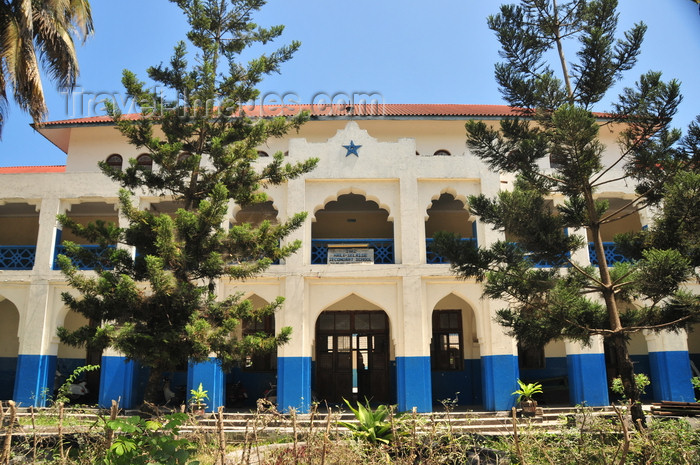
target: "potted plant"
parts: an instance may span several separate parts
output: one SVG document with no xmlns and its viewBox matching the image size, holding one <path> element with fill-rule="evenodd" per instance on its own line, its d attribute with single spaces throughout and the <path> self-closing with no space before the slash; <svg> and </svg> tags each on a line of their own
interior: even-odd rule
<svg viewBox="0 0 700 465">
<path fill-rule="evenodd" d="M 206 401 L 208 398 L 208 391 L 203 389 L 202 383 L 200 383 L 197 389 L 191 389 L 190 391 L 191 395 L 190 400 L 190 407 L 195 414 L 200 415 L 204 414 L 204 410 L 206 407 L 205 399 Z"/>
<path fill-rule="evenodd" d="M 512 393 L 512 395 L 518 395 L 517 402 L 520 406 L 523 416 L 536 416 L 537 401 L 532 398 L 536 394 L 543 393 L 542 386 L 540 383 L 523 383 L 519 378 L 517 381 L 520 388 Z"/>
</svg>

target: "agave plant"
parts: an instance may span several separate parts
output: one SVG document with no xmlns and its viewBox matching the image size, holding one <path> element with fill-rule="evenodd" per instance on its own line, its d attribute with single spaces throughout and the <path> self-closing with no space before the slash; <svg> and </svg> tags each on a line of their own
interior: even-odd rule
<svg viewBox="0 0 700 465">
<path fill-rule="evenodd" d="M 374 411 L 370 406 L 368 400 L 365 407 L 358 402 L 357 409 L 353 408 L 351 404 L 347 399 L 343 399 L 358 421 L 358 423 L 338 422 L 339 425 L 345 427 L 351 431 L 355 439 L 366 441 L 373 444 L 381 443 L 384 444 L 390 444 L 394 439 L 394 433 L 391 422 L 387 421 L 391 409 L 385 405 L 379 405 Z"/>
</svg>

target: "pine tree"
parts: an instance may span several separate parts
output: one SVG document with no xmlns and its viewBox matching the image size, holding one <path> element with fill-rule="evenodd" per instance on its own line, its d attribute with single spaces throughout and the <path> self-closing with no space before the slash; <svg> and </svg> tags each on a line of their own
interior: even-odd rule
<svg viewBox="0 0 700 465">
<path fill-rule="evenodd" d="M 252 206 L 266 202 L 265 187 L 283 183 L 311 170 L 318 160 L 313 159 L 297 164 L 285 163 L 283 153 L 276 153 L 270 163 L 260 168 L 256 147 L 303 124 L 309 116 L 303 113 L 291 118 L 248 118 L 241 103 L 254 102 L 258 96 L 257 85 L 268 74 L 279 72 L 281 65 L 291 58 L 300 45 L 297 41 L 242 64 L 239 55 L 254 46 L 262 46 L 282 35 L 283 26 L 264 28 L 252 23 L 252 15 L 266 3 L 262 0 L 171 0 L 183 10 L 192 29 L 186 34 L 190 44 L 178 43 L 169 64 L 148 68 L 148 76 L 157 86 L 149 88 L 130 71 L 124 71 L 122 80 L 127 92 L 142 108 L 141 118 L 123 117 L 114 105 L 107 105 L 118 129 L 130 143 L 151 156 L 154 169 L 143 168 L 134 158 L 122 172 L 101 162 L 101 170 L 120 185 L 120 213 L 128 224 L 124 227 L 100 221 L 83 227 L 64 215 L 59 218 L 62 225 L 103 248 L 101 255 L 68 243 L 66 256 L 59 257 L 61 269 L 78 295 L 63 293 L 65 303 L 92 323 L 72 332 L 60 327 L 59 334 L 61 341 L 94 349 L 112 347 L 151 370 L 144 400 L 152 402 L 159 398 L 161 374 L 192 361 L 204 361 L 214 352 L 226 370 L 246 354 L 271 350 L 290 339 L 291 327 L 282 328 L 277 335 L 258 334 L 235 337 L 242 321 L 260 319 L 282 307 L 282 297 L 258 310 L 238 294 L 223 298 L 216 292 L 220 280 L 244 280 L 260 273 L 277 260 L 285 258 L 300 248 L 300 242 L 283 243 L 285 237 L 304 222 L 305 213 L 299 213 L 277 225 L 264 220 L 260 225 L 238 224 L 227 229 L 223 227 L 229 205 Z M 133 199 L 136 194 L 166 195 L 181 206 L 173 216 L 136 208 Z M 95 265 L 96 275 L 79 272 L 70 258 L 87 260 Z M 188 48 L 197 50 L 194 66 L 187 62 Z M 171 99 L 163 98 L 157 89 L 167 89 Z"/>
<path fill-rule="evenodd" d="M 633 418 L 644 422 L 627 341 L 631 334 L 643 330 L 675 330 L 699 320 L 699 298 L 680 289 L 694 269 L 675 243 L 654 243 L 661 248 L 653 248 L 650 238 L 628 237 L 627 244 L 636 244 L 637 261 L 610 265 L 605 257 L 600 228 L 637 211 L 660 204 L 678 173 L 698 169 L 697 141 L 691 136 L 678 145 L 681 133 L 668 127 L 681 98 L 677 81 L 663 82 L 659 72 L 644 73 L 634 87 L 625 89 L 608 114 L 591 113 L 621 77 L 636 64 L 646 27 L 640 23 L 616 39 L 617 0 L 521 0 L 518 5 L 505 5 L 487 22 L 499 39 L 503 61 L 495 66 L 495 77 L 503 95 L 518 117 L 502 120 L 497 128 L 483 122 L 467 122 L 467 143 L 472 152 L 494 169 L 517 176 L 512 190 L 500 192 L 494 200 L 481 195 L 469 198 L 469 208 L 480 220 L 516 239 L 501 241 L 481 250 L 461 245 L 452 234 L 436 234 L 436 251 L 450 260 L 456 273 L 484 282 L 484 296 L 507 301 L 510 306 L 497 312 L 497 321 L 524 345 L 542 347 L 551 340 L 566 339 L 589 343 L 592 336 L 601 334 L 614 349 L 626 397 L 631 400 Z M 636 197 L 619 210 L 595 195 L 609 184 L 623 179 L 636 186 Z M 582 266 L 571 257 L 587 243 L 576 231 L 587 231 L 592 238 L 600 266 Z M 619 151 L 612 157 L 600 139 L 601 131 L 618 131 Z M 699 226 L 696 211 L 692 224 L 676 230 L 681 236 Z M 564 54 L 577 44 L 578 49 L 572 64 Z M 539 262 L 549 263 L 547 268 L 532 267 Z M 676 215 L 667 201 L 667 214 Z M 562 199 L 555 207 L 551 199 Z"/>
</svg>

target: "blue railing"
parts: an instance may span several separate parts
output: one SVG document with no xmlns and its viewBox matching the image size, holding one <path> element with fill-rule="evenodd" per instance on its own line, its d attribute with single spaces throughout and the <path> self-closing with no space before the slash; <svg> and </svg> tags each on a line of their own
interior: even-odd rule
<svg viewBox="0 0 700 465">
<path fill-rule="evenodd" d="M 329 245 L 347 245 L 351 246 L 355 244 L 367 244 L 367 247 L 373 249 L 374 253 L 374 264 L 394 264 L 394 243 L 393 239 L 313 239 L 311 247 L 311 264 L 327 264 L 328 258 L 328 251 Z"/>
<path fill-rule="evenodd" d="M 447 259 L 441 256 L 432 250 L 432 244 L 434 243 L 434 239 L 430 238 L 426 238 L 426 264 L 445 264 L 450 263 Z M 463 242 L 467 242 L 471 243 L 474 247 L 478 247 L 476 238 L 461 238 L 460 241 Z"/>
<path fill-rule="evenodd" d="M 81 245 L 80 248 L 92 250 L 96 255 L 97 260 L 104 258 L 115 246 L 102 247 L 98 245 Z M 95 269 L 96 261 L 85 261 L 73 258 L 73 263 L 79 270 L 91 270 Z M 66 250 L 65 246 L 59 246 L 61 245 L 55 247 L 53 265 L 52 270 L 60 270 L 56 257 L 60 254 L 65 254 Z M 104 269 L 113 269 L 110 267 L 104 267 Z"/>
<path fill-rule="evenodd" d="M 604 253 L 608 265 L 611 265 L 615 263 L 625 263 L 631 261 L 616 249 L 617 248 L 614 242 L 603 242 Z M 589 255 L 590 261 L 592 266 L 598 266 L 599 264 L 596 251 L 593 242 L 589 242 Z"/>
<path fill-rule="evenodd" d="M 17 246 L 0 246 L 0 269 L 5 270 L 30 270 L 34 267 L 36 252 L 36 246 L 29 246 L 19 245 Z"/>
</svg>

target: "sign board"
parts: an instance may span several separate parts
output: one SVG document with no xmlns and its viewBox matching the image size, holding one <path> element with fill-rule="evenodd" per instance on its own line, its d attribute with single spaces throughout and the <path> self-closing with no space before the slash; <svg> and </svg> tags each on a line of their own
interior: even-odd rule
<svg viewBox="0 0 700 465">
<path fill-rule="evenodd" d="M 332 246 L 328 248 L 327 261 L 328 264 L 340 264 L 363 263 L 374 263 L 374 250 L 368 247 L 364 248 L 352 247 L 344 247 Z"/>
</svg>

